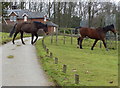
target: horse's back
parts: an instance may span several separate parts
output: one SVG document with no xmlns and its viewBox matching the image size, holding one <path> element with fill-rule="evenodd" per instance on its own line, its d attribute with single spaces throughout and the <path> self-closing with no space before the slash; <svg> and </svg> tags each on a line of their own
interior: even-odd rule
<svg viewBox="0 0 120 88">
<path fill-rule="evenodd" d="M 27 33 L 30 33 L 36 31 L 35 28 L 36 28 L 34 24 L 32 23 L 34 22 L 27 22 L 29 23 L 24 23 L 21 29 L 23 31 Z"/>
<path fill-rule="evenodd" d="M 90 34 L 91 33 L 95 32 L 94 29 L 89 28 L 85 27 L 81 27 L 83 28 L 80 28 L 80 34 L 84 36 L 86 36 Z"/>
<path fill-rule="evenodd" d="M 22 31 L 27 33 L 31 33 L 33 28 L 35 28 L 33 22 L 20 22 L 22 23 L 18 23 L 17 26 L 17 30 L 18 32 Z"/>
<path fill-rule="evenodd" d="M 86 36 L 90 38 L 95 39 L 95 38 L 98 39 L 100 38 L 99 34 L 96 29 L 88 28 L 84 28 L 86 27 L 80 29 L 80 34 L 82 37 L 86 37 Z"/>
</svg>

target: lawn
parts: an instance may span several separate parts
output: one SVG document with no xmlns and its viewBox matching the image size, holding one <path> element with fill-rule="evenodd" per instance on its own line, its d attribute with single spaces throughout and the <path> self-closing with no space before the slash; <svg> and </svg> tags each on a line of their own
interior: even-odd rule
<svg viewBox="0 0 120 88">
<path fill-rule="evenodd" d="M 12 40 L 14 38 L 9 37 L 9 33 L 0 32 L 0 45 L 3 44 L 4 44 Z M 31 35 L 27 34 L 24 34 L 24 37 L 29 37 Z M 17 39 L 21 38 L 20 37 L 20 34 L 18 34 L 16 38 Z"/>
<path fill-rule="evenodd" d="M 63 36 L 59 36 L 57 45 L 56 46 L 55 36 L 54 39 L 53 44 L 51 44 L 50 39 L 50 37 L 46 37 L 44 41 L 45 43 L 45 44 L 53 54 L 53 58 L 51 59 L 46 53 L 42 46 L 42 42 L 40 39 L 37 43 L 36 46 L 38 57 L 41 58 L 40 61 L 41 65 L 42 63 L 43 68 L 46 72 L 56 83 L 57 84 L 61 86 L 117 86 L 118 84 L 118 50 L 115 50 L 111 49 L 108 51 L 106 51 L 104 47 L 100 48 L 99 47 L 99 41 L 93 51 L 89 49 L 92 47 L 93 40 L 89 39 L 84 40 L 83 45 L 83 49 L 76 48 L 77 44 L 76 45 L 77 41 L 76 38 L 73 38 L 73 44 L 71 44 L 70 39 L 71 39 L 70 37 L 66 37 L 66 44 L 63 44 Z M 80 81 L 79 84 L 75 84 L 74 79 L 75 81 L 74 75 L 78 73 Z M 64 64 L 67 65 L 67 72 L 65 73 L 62 72 L 62 67 Z M 54 57 L 57 57 L 58 59 L 58 64 L 54 64 Z"/>
</svg>

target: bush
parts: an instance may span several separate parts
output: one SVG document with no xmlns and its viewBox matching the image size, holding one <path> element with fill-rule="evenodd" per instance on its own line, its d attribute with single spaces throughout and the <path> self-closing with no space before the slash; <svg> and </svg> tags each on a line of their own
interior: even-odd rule
<svg viewBox="0 0 120 88">
<path fill-rule="evenodd" d="M 11 25 L 7 25 L 3 23 L 2 26 L 2 30 L 0 30 L 0 32 L 4 32 L 9 33 L 13 26 Z"/>
<path fill-rule="evenodd" d="M 59 33 L 64 33 L 64 29 L 66 34 L 71 34 L 71 30 L 74 28 L 60 28 L 59 31 Z"/>
</svg>

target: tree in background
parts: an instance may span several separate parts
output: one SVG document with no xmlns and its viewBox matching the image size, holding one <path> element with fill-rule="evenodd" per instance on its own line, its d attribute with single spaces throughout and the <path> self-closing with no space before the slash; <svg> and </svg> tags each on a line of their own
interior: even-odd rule
<svg viewBox="0 0 120 88">
<path fill-rule="evenodd" d="M 0 2 L 0 16 L 2 16 L 2 2 Z"/>
<path fill-rule="evenodd" d="M 116 21 L 117 24 L 119 24 L 120 21 L 119 20 L 120 16 L 119 18 L 118 10 L 117 6 L 113 3 L 107 2 L 91 2 L 91 0 L 88 0 L 88 2 L 57 2 L 57 0 L 56 0 L 52 2 L 43 2 L 45 1 L 41 2 L 40 1 L 36 2 L 33 2 L 33 0 L 29 0 L 29 2 L 21 2 L 18 0 L 18 2 L 3 2 L 3 7 L 1 8 L 5 9 L 9 9 L 13 4 L 13 3 L 17 5 L 21 9 L 29 9 L 31 11 L 38 12 L 42 12 L 46 13 L 51 20 L 55 23 L 59 25 L 59 27 L 73 27 L 80 26 L 80 22 L 86 20 L 88 21 L 88 25 L 89 27 L 93 27 L 104 26 L 105 24 L 105 15 L 108 14 L 108 15 L 113 14 L 117 14 Z M 4 14 L 5 14 L 5 12 L 1 12 Z M 1 10 L 4 11 L 6 10 Z M 118 26 L 119 28 L 119 25 L 117 25 Z"/>
<path fill-rule="evenodd" d="M 11 3 L 9 2 L 2 2 L 2 16 L 5 17 L 6 15 L 6 10 L 10 8 L 9 7 Z"/>
</svg>

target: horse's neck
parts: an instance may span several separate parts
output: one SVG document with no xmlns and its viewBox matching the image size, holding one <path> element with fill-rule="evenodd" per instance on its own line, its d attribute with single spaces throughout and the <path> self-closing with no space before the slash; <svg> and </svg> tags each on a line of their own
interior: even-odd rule
<svg viewBox="0 0 120 88">
<path fill-rule="evenodd" d="M 37 29 L 40 29 L 42 27 L 38 24 L 36 24 Z"/>
<path fill-rule="evenodd" d="M 102 29 L 102 30 L 105 34 L 109 31 L 111 31 L 103 28 Z"/>
</svg>

